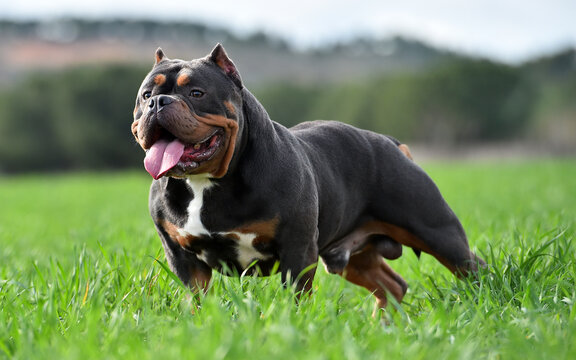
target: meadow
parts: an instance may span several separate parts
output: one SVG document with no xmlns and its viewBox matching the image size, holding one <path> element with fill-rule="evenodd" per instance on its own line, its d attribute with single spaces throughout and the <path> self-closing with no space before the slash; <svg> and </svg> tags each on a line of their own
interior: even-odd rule
<svg viewBox="0 0 576 360">
<path fill-rule="evenodd" d="M 477 282 L 459 280 L 427 254 L 418 259 L 409 251 L 389 264 L 406 279 L 410 287 L 403 303 L 384 312 L 381 318 L 372 318 L 373 298 L 367 291 L 318 269 L 313 295 L 295 304 L 291 290 L 282 288 L 279 276 L 260 279 L 250 277 L 230 278 L 216 274 L 208 295 L 192 297 L 166 269 L 163 251 L 147 212 L 147 194 L 150 181 L 143 170 L 138 172 L 0 177 L 0 358 L 34 359 L 338 359 L 576 359 L 576 246 L 574 237 L 576 214 L 576 162 L 569 160 L 536 160 L 489 163 L 428 163 L 423 165 L 438 185 L 466 228 L 472 248 L 490 264 L 490 269 L 482 273 Z"/>
</svg>

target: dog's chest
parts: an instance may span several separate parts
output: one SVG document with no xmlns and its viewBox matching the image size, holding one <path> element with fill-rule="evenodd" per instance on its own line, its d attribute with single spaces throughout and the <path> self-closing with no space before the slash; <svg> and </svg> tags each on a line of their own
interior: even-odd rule
<svg viewBox="0 0 576 360">
<path fill-rule="evenodd" d="M 174 227 L 169 233 L 173 239 L 186 249 L 195 252 L 199 258 L 212 267 L 218 267 L 223 263 L 243 270 L 249 267 L 254 261 L 272 259 L 271 245 L 274 238 L 278 219 L 272 219 L 245 224 L 231 229 L 227 231 L 213 232 L 206 228 L 202 220 L 202 215 L 205 208 L 206 195 L 210 192 L 213 185 L 209 179 L 205 178 L 186 181 L 188 185 L 194 193 L 194 197 L 187 206 L 187 219 L 183 227 L 179 228 Z"/>
</svg>

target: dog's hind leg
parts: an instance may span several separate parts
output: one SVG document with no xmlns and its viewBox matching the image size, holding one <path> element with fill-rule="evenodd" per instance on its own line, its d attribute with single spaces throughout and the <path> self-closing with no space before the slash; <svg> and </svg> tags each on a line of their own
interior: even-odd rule
<svg viewBox="0 0 576 360">
<path fill-rule="evenodd" d="M 391 294 L 398 303 L 400 304 L 407 290 L 407 285 L 403 278 L 392 270 L 384 260 L 373 245 L 369 243 L 362 251 L 351 256 L 349 261 L 341 275 L 347 280 L 355 284 L 363 287 L 371 291 L 376 298 L 376 305 L 377 309 L 385 308 L 388 303 L 387 293 Z"/>
<path fill-rule="evenodd" d="M 392 260 L 399 258 L 402 254 L 402 245 L 387 235 L 382 229 L 379 223 L 374 221 L 367 221 L 345 236 L 332 243 L 329 248 L 323 249 L 320 255 L 325 265 L 327 271 L 332 274 L 341 273 L 350 260 L 350 256 L 363 250 L 368 244 L 372 245 L 375 251 L 385 258 Z"/>
<path fill-rule="evenodd" d="M 457 277 L 467 276 L 474 273 L 478 270 L 478 265 L 485 266 L 485 262 L 470 250 L 465 236 L 461 227 L 456 224 L 449 226 L 437 228 L 426 228 L 426 231 L 409 231 L 406 229 L 389 223 L 374 221 L 369 224 L 374 230 L 374 231 L 385 235 L 406 246 L 408 246 L 418 251 L 423 251 L 433 256 L 441 263 L 454 273 Z"/>
<path fill-rule="evenodd" d="M 468 241 L 464 230 L 459 220 L 444 199 L 436 185 L 428 175 L 410 159 L 407 149 L 394 150 L 383 148 L 382 157 L 388 154 L 387 161 L 382 164 L 376 183 L 369 212 L 375 221 L 373 226 L 381 228 L 374 233 L 380 233 L 388 236 L 403 245 L 411 247 L 417 251 L 422 251 L 432 255 L 445 266 L 458 276 L 466 276 L 477 271 L 479 266 L 485 266 L 485 262 L 470 251 Z"/>
</svg>

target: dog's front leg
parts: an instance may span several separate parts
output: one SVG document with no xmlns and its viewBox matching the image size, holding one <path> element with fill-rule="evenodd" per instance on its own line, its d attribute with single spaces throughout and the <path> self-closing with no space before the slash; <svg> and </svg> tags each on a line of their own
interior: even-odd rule
<svg viewBox="0 0 576 360">
<path fill-rule="evenodd" d="M 307 235 L 303 232 L 296 232 L 292 231 L 281 237 L 280 264 L 280 268 L 283 284 L 286 286 L 294 284 L 298 297 L 311 291 L 316 269 L 316 265 L 318 260 L 317 233 L 316 227 L 311 233 L 309 230 Z"/>
<path fill-rule="evenodd" d="M 211 268 L 202 261 L 198 259 L 196 255 L 190 252 L 185 250 L 167 234 L 164 228 L 157 226 L 158 232 L 162 241 L 165 252 L 166 259 L 171 270 L 179 279 L 195 293 L 202 291 L 205 293 L 208 289 L 212 274 Z"/>
</svg>

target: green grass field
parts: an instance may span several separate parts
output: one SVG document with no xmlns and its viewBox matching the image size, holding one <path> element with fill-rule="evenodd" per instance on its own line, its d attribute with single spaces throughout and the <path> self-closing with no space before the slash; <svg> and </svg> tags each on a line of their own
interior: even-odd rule
<svg viewBox="0 0 576 360">
<path fill-rule="evenodd" d="M 408 250 L 401 259 L 389 262 L 411 286 L 399 310 L 388 310 L 381 319 L 372 318 L 373 298 L 369 293 L 319 269 L 314 285 L 315 294 L 295 305 L 291 291 L 281 288 L 279 276 L 262 279 L 215 276 L 210 293 L 200 299 L 191 297 L 163 268 L 164 254 L 147 212 L 147 194 L 150 181 L 144 171 L 133 173 L 8 177 L 0 180 L 0 358 L 30 359 L 274 359 L 576 359 L 576 246 L 574 237 L 576 214 L 576 163 L 568 160 L 489 164 L 440 163 L 424 165 L 466 227 L 472 247 L 491 264 L 491 271 L 481 275 L 478 286 L 457 279 L 427 254 L 419 260 Z"/>
</svg>

